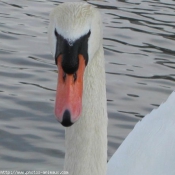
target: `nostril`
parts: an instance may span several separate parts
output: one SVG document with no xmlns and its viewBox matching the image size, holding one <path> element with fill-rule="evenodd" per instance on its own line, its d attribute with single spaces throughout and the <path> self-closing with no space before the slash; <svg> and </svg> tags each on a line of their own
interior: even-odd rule
<svg viewBox="0 0 175 175">
<path fill-rule="evenodd" d="M 69 111 L 70 110 L 65 110 L 64 114 L 63 115 L 63 119 L 61 123 L 64 127 L 68 127 L 72 125 L 73 123 L 71 121 L 71 115 Z"/>
<path fill-rule="evenodd" d="M 74 83 L 77 79 L 77 75 L 76 71 L 73 75 L 74 81 Z"/>
<path fill-rule="evenodd" d="M 64 71 L 63 75 L 63 79 L 65 82 L 66 77 L 66 73 Z"/>
</svg>

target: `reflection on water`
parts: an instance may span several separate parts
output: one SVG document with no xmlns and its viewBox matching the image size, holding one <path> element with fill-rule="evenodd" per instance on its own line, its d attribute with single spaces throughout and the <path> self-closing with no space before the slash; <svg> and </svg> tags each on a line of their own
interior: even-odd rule
<svg viewBox="0 0 175 175">
<path fill-rule="evenodd" d="M 54 100 L 56 84 L 57 70 L 50 52 L 47 39 L 48 16 L 52 8 L 63 1 L 58 2 L 46 0 L 40 1 L 24 1 L 2 0 L 0 3 L 0 99 L 0 147 L 1 151 L 0 156 L 1 161 L 0 168 L 10 170 L 62 170 L 64 155 L 64 130 L 62 126 L 56 122 L 53 114 Z M 117 148 L 139 119 L 163 102 L 175 87 L 175 21 L 175 2 L 171 0 L 152 1 L 146 0 L 133 1 L 129 0 L 119 0 L 116 6 L 107 2 L 93 1 L 88 2 L 95 5 L 100 9 L 103 17 L 104 31 L 104 45 L 106 60 L 107 95 L 109 122 L 108 132 L 109 146 L 108 152 L 109 158 Z"/>
</svg>

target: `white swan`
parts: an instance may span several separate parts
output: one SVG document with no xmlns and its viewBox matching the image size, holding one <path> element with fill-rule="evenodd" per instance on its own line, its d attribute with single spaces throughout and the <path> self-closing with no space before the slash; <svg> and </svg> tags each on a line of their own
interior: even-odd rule
<svg viewBox="0 0 175 175">
<path fill-rule="evenodd" d="M 49 40 L 52 52 L 58 66 L 58 81 L 55 110 L 55 114 L 59 122 L 66 126 L 72 126 L 65 129 L 65 165 L 64 169 L 68 171 L 70 175 L 158 175 L 175 175 L 175 92 L 173 92 L 166 102 L 160 106 L 157 110 L 154 110 L 141 121 L 137 123 L 134 129 L 125 140 L 107 164 L 107 121 L 106 96 L 105 79 L 104 56 L 102 42 L 102 24 L 99 12 L 89 4 L 77 2 L 78 3 L 64 3 L 55 8 L 51 13 L 50 17 L 49 34 Z"/>
</svg>

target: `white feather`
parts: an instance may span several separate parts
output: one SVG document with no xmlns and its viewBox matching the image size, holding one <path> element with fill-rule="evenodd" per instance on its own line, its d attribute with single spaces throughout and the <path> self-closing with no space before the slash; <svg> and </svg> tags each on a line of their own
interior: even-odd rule
<svg viewBox="0 0 175 175">
<path fill-rule="evenodd" d="M 141 121 L 137 123 L 135 127 L 132 131 L 127 137 L 109 161 L 107 175 L 117 174 L 124 175 L 174 175 L 175 173 L 175 113 L 175 92 L 173 92 L 165 103 L 161 104 L 159 108 L 154 110 L 149 114 L 144 117 Z"/>
<path fill-rule="evenodd" d="M 63 37 L 68 40 L 72 42 L 73 42 L 78 39 L 82 36 L 86 34 L 90 31 L 91 31 L 91 35 L 89 40 L 88 43 L 88 51 L 89 59 L 91 60 L 94 56 L 95 52 L 100 48 L 102 41 L 102 30 L 98 30 L 102 28 L 102 24 L 99 12 L 92 6 L 86 3 L 82 2 L 70 2 L 68 3 L 63 3 L 58 6 L 51 12 L 50 17 L 50 21 L 48 33 L 50 46 L 53 56 L 55 56 L 56 43 L 55 30 Z"/>
</svg>

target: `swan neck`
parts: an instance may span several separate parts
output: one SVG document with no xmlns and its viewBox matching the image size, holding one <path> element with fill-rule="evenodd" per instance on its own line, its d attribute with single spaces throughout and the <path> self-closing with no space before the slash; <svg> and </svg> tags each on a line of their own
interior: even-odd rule
<svg viewBox="0 0 175 175">
<path fill-rule="evenodd" d="M 105 70 L 104 65 L 104 55 L 102 45 L 101 47 L 92 60 L 90 60 L 86 68 L 84 77 L 83 98 L 83 108 L 82 113 L 80 118 L 72 127 L 66 128 L 65 133 L 65 145 L 66 149 L 64 170 L 69 171 L 69 175 L 87 175 L 91 174 L 98 175 L 106 175 L 107 157 L 107 121 L 106 98 Z"/>
</svg>

